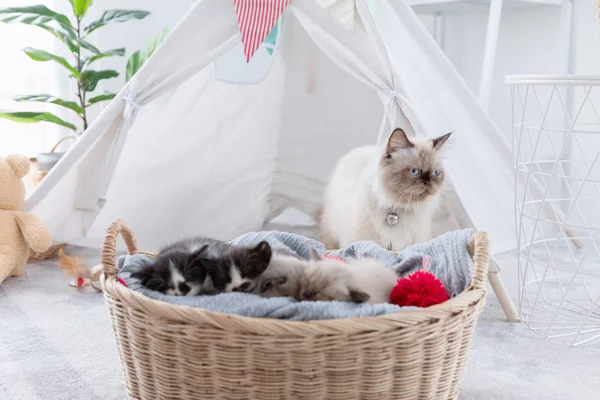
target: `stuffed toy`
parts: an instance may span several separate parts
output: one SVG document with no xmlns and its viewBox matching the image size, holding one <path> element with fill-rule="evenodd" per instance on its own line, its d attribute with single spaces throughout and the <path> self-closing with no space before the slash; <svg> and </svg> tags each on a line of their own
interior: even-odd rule
<svg viewBox="0 0 600 400">
<path fill-rule="evenodd" d="M 405 277 L 398 280 L 390 295 L 390 303 L 401 306 L 414 306 L 423 308 L 444 302 L 449 299 L 449 297 L 442 282 L 438 279 L 429 271 L 430 261 L 427 255 L 423 255 L 423 268 Z"/>
<path fill-rule="evenodd" d="M 12 155 L 0 160 L 0 283 L 10 276 L 22 276 L 30 251 L 41 253 L 47 250 L 52 245 L 52 238 L 50 233 L 39 218 L 32 214 L 22 211 L 25 198 L 25 191 L 22 178 L 26 176 L 30 167 L 30 161 L 26 156 Z"/>
</svg>

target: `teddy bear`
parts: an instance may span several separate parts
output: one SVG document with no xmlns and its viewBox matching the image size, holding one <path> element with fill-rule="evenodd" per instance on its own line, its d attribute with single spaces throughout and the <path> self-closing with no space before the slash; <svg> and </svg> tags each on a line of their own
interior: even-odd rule
<svg viewBox="0 0 600 400">
<path fill-rule="evenodd" d="M 0 284 L 8 277 L 22 275 L 31 250 L 40 253 L 45 251 L 52 245 L 52 236 L 41 220 L 33 214 L 23 212 L 25 197 L 25 190 L 22 178 L 29 172 L 30 162 L 27 157 L 18 155 L 10 155 L 0 161 Z"/>
</svg>

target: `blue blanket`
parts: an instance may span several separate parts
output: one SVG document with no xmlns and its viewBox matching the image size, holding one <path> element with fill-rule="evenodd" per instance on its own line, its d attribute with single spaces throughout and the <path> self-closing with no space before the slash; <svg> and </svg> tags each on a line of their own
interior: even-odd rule
<svg viewBox="0 0 600 400">
<path fill-rule="evenodd" d="M 401 307 L 390 304 L 360 304 L 341 302 L 299 302 L 289 297 L 266 298 L 246 293 L 224 293 L 216 295 L 190 296 L 170 296 L 144 288 L 130 274 L 151 261 L 148 257 L 141 255 L 128 256 L 118 258 L 119 275 L 131 289 L 138 291 L 154 299 L 180 305 L 203 308 L 210 311 L 234 314 L 252 317 L 260 317 L 293 320 L 315 320 L 375 316 L 407 310 L 415 307 Z M 473 264 L 467 249 L 468 242 L 475 231 L 468 229 L 445 233 L 428 242 L 411 246 L 403 250 L 397 255 L 370 241 L 356 242 L 330 254 L 347 258 L 369 257 L 378 259 L 384 262 L 386 266 L 395 270 L 400 278 L 421 268 L 423 255 L 428 255 L 430 259 L 430 271 L 443 282 L 449 295 L 453 297 L 465 290 L 471 282 Z M 245 245 L 254 245 L 265 239 L 275 249 L 292 253 L 304 258 L 308 258 L 311 247 L 321 254 L 326 253 L 323 243 L 301 236 L 284 232 L 251 232 L 232 240 L 232 244 Z"/>
</svg>

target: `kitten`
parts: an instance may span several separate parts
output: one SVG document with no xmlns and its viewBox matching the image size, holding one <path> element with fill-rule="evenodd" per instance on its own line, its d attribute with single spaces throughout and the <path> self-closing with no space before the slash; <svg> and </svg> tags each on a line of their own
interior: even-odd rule
<svg viewBox="0 0 600 400">
<path fill-rule="evenodd" d="M 140 280 L 142 285 L 148 289 L 175 296 L 195 296 L 206 290 L 206 281 L 209 276 L 214 276 L 217 281 L 218 267 L 217 261 L 208 255 L 208 243 L 192 249 L 182 246 L 175 245 L 164 249 L 158 254 L 155 260 L 138 271 L 132 273 L 132 277 Z"/>
<path fill-rule="evenodd" d="M 218 290 L 228 292 L 252 292 L 257 286 L 258 279 L 267 268 L 272 257 L 272 249 L 268 242 L 263 241 L 254 247 L 241 247 L 233 246 L 226 250 L 221 256 L 219 262 L 219 270 L 224 271 L 226 278 L 220 284 L 215 286 Z"/>
<path fill-rule="evenodd" d="M 197 237 L 176 242 L 162 249 L 152 263 L 131 276 L 141 280 L 142 285 L 150 289 L 170 295 L 185 296 L 235 291 L 250 291 L 254 288 L 253 282 L 267 266 L 271 256 L 271 249 L 267 242 L 261 242 L 255 247 L 238 247 L 225 242 L 204 237 Z"/>
<path fill-rule="evenodd" d="M 408 138 L 402 129 L 396 129 L 389 138 L 385 151 L 381 152 L 376 146 L 367 146 L 354 149 L 340 160 L 325 191 L 325 200 L 320 220 L 321 240 L 329 248 L 339 248 L 359 240 L 372 240 L 390 250 L 400 251 L 409 245 L 430 240 L 433 214 L 439 203 L 440 190 L 445 178 L 440 152 L 451 133 L 434 139 Z"/>
<path fill-rule="evenodd" d="M 301 281 L 305 276 L 305 272 L 309 264 L 309 262 L 296 256 L 285 254 L 275 251 L 267 268 L 260 276 L 257 282 L 255 293 L 263 297 L 293 297 L 297 299 L 300 295 L 301 285 Z"/>
<path fill-rule="evenodd" d="M 332 259 L 323 259 L 313 250 L 312 255 L 313 260 L 302 282 L 299 300 L 312 301 L 339 301 L 374 304 L 385 303 L 389 302 L 391 292 L 398 279 L 397 274 L 377 260 L 365 258 L 343 261 Z"/>
</svg>

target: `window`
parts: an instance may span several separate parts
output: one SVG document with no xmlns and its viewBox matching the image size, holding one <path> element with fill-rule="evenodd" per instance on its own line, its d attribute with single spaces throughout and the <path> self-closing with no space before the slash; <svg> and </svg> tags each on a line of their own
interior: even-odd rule
<svg viewBox="0 0 600 400">
<path fill-rule="evenodd" d="M 235 84 L 254 84 L 263 80 L 266 76 L 270 68 L 280 35 L 283 15 L 276 23 L 248 63 L 247 64 L 243 50 L 243 46 L 241 42 L 217 60 L 215 64 L 215 76 L 217 80 Z"/>
</svg>

